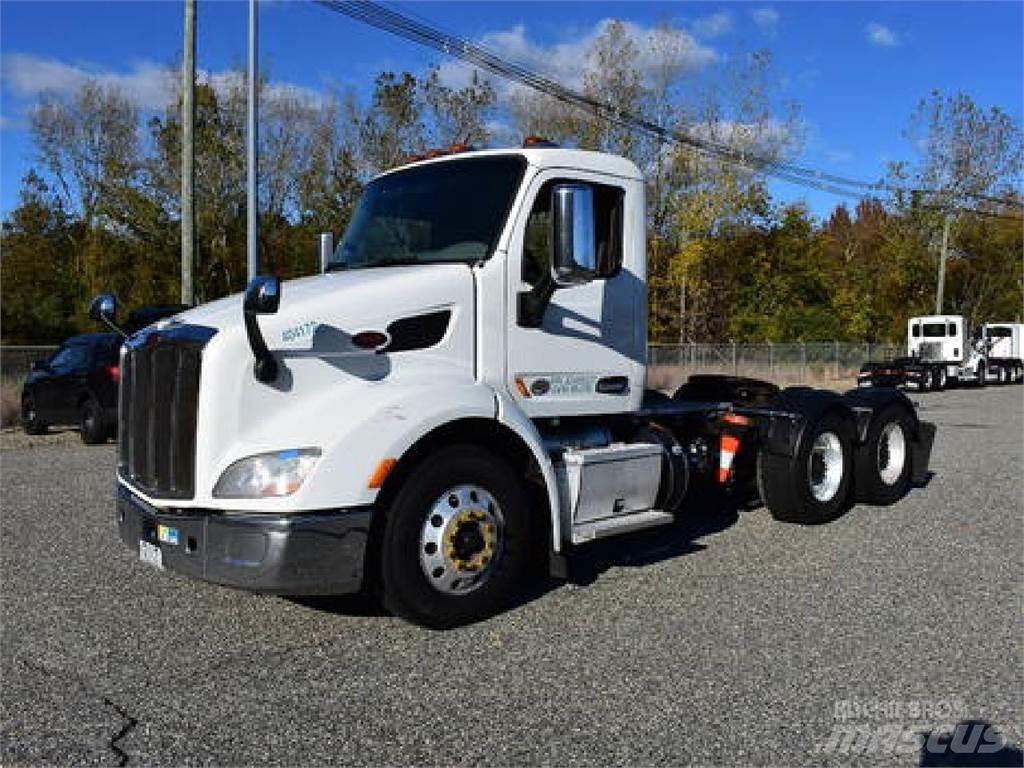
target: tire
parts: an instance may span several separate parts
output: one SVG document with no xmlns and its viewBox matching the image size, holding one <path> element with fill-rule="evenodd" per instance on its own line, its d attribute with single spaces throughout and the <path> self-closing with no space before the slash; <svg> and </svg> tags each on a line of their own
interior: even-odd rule
<svg viewBox="0 0 1024 768">
<path fill-rule="evenodd" d="M 941 366 L 935 369 L 935 391 L 942 391 L 946 389 L 947 385 L 947 376 L 945 366 Z"/>
<path fill-rule="evenodd" d="M 82 403 L 79 410 L 79 424 L 82 441 L 89 446 L 106 442 L 108 430 L 103 423 L 102 410 L 94 399 L 90 398 Z"/>
<path fill-rule="evenodd" d="M 21 411 L 21 416 L 22 426 L 25 433 L 31 435 L 40 435 L 47 433 L 47 424 L 40 420 L 35 404 L 34 398 L 30 395 L 27 395 L 22 398 Z"/>
<path fill-rule="evenodd" d="M 502 460 L 477 447 L 457 446 L 438 451 L 412 471 L 386 512 L 380 552 L 380 583 L 382 603 L 389 611 L 412 622 L 437 629 L 453 627 L 484 618 L 510 605 L 530 582 L 531 568 L 539 556 L 533 546 L 533 528 L 527 494 L 515 474 Z"/>
<path fill-rule="evenodd" d="M 871 504 L 888 505 L 900 500 L 910 490 L 913 467 L 910 441 L 916 427 L 911 415 L 902 405 L 894 404 L 885 407 L 873 417 L 865 442 L 856 452 L 854 463 L 854 486 L 857 501 Z"/>
<path fill-rule="evenodd" d="M 849 423 L 834 410 L 824 414 L 805 428 L 794 458 L 759 451 L 757 466 L 758 487 L 763 501 L 776 520 L 804 524 L 822 524 L 835 519 L 845 511 L 849 500 L 853 471 L 852 449 Z M 822 460 L 829 469 L 821 475 Z M 822 450 L 833 455 L 826 459 L 822 458 Z"/>
<path fill-rule="evenodd" d="M 1018 365 L 1016 368 L 1016 374 L 1015 383 L 1018 384 L 1024 383 L 1024 366 Z"/>
<path fill-rule="evenodd" d="M 976 375 L 976 387 L 982 388 L 986 386 L 986 373 L 987 375 L 986 367 L 984 363 L 979 363 Z"/>
</svg>

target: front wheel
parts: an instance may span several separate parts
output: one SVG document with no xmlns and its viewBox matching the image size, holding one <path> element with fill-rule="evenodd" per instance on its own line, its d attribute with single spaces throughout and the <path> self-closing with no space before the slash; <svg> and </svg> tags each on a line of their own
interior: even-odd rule
<svg viewBox="0 0 1024 768">
<path fill-rule="evenodd" d="M 894 503 L 905 495 L 910 488 L 912 469 L 910 440 L 913 434 L 914 422 L 907 410 L 899 405 L 890 405 L 875 416 L 869 428 L 866 442 L 857 452 L 855 463 L 855 489 L 857 500 L 871 504 L 886 505 Z"/>
<path fill-rule="evenodd" d="M 987 373 L 984 363 L 980 363 L 977 368 L 976 385 L 979 387 L 985 387 L 987 382 L 986 381 L 986 377 Z"/>
<path fill-rule="evenodd" d="M 935 378 L 935 391 L 942 391 L 946 389 L 947 385 L 947 375 L 945 367 L 943 366 L 936 369 Z"/>
<path fill-rule="evenodd" d="M 781 456 L 761 451 L 758 456 L 757 470 L 758 484 L 763 501 L 777 520 L 807 524 L 819 524 L 831 521 L 843 512 L 848 502 L 852 471 L 852 460 L 849 424 L 837 412 L 830 412 L 807 424 L 794 457 Z"/>
<path fill-rule="evenodd" d="M 413 470 L 387 511 L 381 546 L 381 584 L 383 605 L 393 613 L 414 622 L 439 629 L 460 625 L 491 615 L 511 603 L 529 581 L 530 565 L 538 556 L 530 551 L 532 529 L 527 496 L 519 480 L 501 459 L 476 447 L 458 446 L 439 451 Z"/>
<path fill-rule="evenodd" d="M 79 417 L 79 424 L 82 442 L 88 445 L 100 444 L 107 440 L 107 431 L 103 423 L 102 410 L 99 405 L 94 399 L 90 398 L 80 406 Z"/>
</svg>

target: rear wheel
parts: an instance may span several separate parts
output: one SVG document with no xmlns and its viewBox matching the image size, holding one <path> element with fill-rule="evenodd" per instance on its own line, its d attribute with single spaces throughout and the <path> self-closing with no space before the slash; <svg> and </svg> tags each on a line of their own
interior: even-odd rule
<svg viewBox="0 0 1024 768">
<path fill-rule="evenodd" d="M 106 442 L 108 431 L 103 423 L 102 410 L 94 398 L 89 398 L 80 406 L 79 417 L 79 426 L 83 443 L 91 445 Z"/>
<path fill-rule="evenodd" d="M 22 404 L 21 415 L 23 428 L 26 433 L 32 435 L 38 435 L 46 433 L 47 429 L 47 424 L 40 420 L 34 397 L 30 395 L 25 395 L 22 400 Z"/>
<path fill-rule="evenodd" d="M 855 459 L 855 491 L 857 500 L 868 503 L 884 505 L 893 503 L 904 496 L 910 488 L 912 470 L 911 449 L 910 442 L 914 427 L 913 419 L 904 407 L 897 405 L 890 405 L 875 415 L 870 426 L 865 444 L 858 449 Z"/>
<path fill-rule="evenodd" d="M 503 461 L 485 451 L 471 446 L 458 446 L 439 451 L 413 470 L 387 511 L 381 546 L 381 581 L 383 605 L 392 612 L 413 622 L 436 628 L 447 628 L 483 618 L 509 605 L 530 580 L 532 528 L 527 497 L 520 481 Z"/>
<path fill-rule="evenodd" d="M 849 424 L 837 412 L 831 411 L 809 424 L 805 429 L 794 458 L 761 452 L 758 457 L 758 485 L 764 502 L 774 517 L 782 521 L 806 524 L 818 524 L 831 521 L 843 512 L 848 502 L 852 471 L 852 459 Z"/>
</svg>

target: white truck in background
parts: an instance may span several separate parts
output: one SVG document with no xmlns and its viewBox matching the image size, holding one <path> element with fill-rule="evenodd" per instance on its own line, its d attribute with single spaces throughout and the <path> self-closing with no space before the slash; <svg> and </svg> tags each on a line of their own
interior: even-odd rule
<svg viewBox="0 0 1024 768">
<path fill-rule="evenodd" d="M 1024 323 L 997 322 L 983 324 L 981 331 L 981 338 L 986 348 L 990 373 L 1000 383 L 1024 383 Z"/>
<path fill-rule="evenodd" d="M 370 589 L 393 613 L 429 626 L 446 627 L 472 621 L 509 605 L 538 576 L 566 574 L 568 551 L 595 539 L 671 523 L 694 510 L 698 496 L 724 492 L 761 498 L 776 519 L 799 523 L 825 523 L 856 502 L 893 504 L 926 475 L 934 431 L 902 393 L 886 390 L 839 393 L 721 376 L 692 377 L 671 396 L 645 390 L 647 326 L 644 180 L 636 166 L 624 158 L 527 142 L 522 149 L 475 151 L 457 147 L 382 174 L 368 184 L 349 226 L 322 275 L 282 283 L 275 277 L 256 277 L 244 293 L 178 314 L 132 335 L 122 347 L 116 511 L 121 540 L 143 561 L 226 585 L 279 594 L 336 594 Z M 104 293 L 93 301 L 92 316 L 116 325 L 116 298 Z"/>
<path fill-rule="evenodd" d="M 978 328 L 968 336 L 965 318 L 959 315 L 929 315 L 910 318 L 907 325 L 907 356 L 887 361 L 872 361 L 862 365 L 858 382 L 860 387 L 907 387 L 922 391 L 941 391 L 952 385 L 972 384 L 980 387 L 990 383 L 1007 384 L 1024 382 L 1024 360 L 1021 356 L 1021 324 L 1007 323 L 989 323 Z"/>
</svg>

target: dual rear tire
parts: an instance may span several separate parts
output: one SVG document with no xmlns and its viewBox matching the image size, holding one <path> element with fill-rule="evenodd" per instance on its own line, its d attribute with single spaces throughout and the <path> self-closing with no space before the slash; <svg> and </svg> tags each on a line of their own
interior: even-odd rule
<svg viewBox="0 0 1024 768">
<path fill-rule="evenodd" d="M 757 481 L 762 499 L 775 518 L 781 521 L 808 524 L 820 524 L 828 522 L 842 514 L 848 504 L 853 471 L 852 450 L 852 431 L 848 420 L 836 411 L 830 411 L 807 424 L 793 457 L 777 455 L 763 450 L 759 452 L 757 466 Z"/>
<path fill-rule="evenodd" d="M 780 521 L 804 524 L 823 524 L 838 518 L 854 501 L 880 505 L 892 504 L 908 493 L 912 478 L 911 442 L 915 426 L 912 415 L 901 405 L 895 403 L 884 407 L 874 415 L 863 444 L 854 449 L 852 424 L 839 410 L 832 410 L 813 420 L 805 428 L 794 457 L 783 456 L 761 451 L 758 457 L 757 479 L 761 497 L 773 516 Z"/>
</svg>

